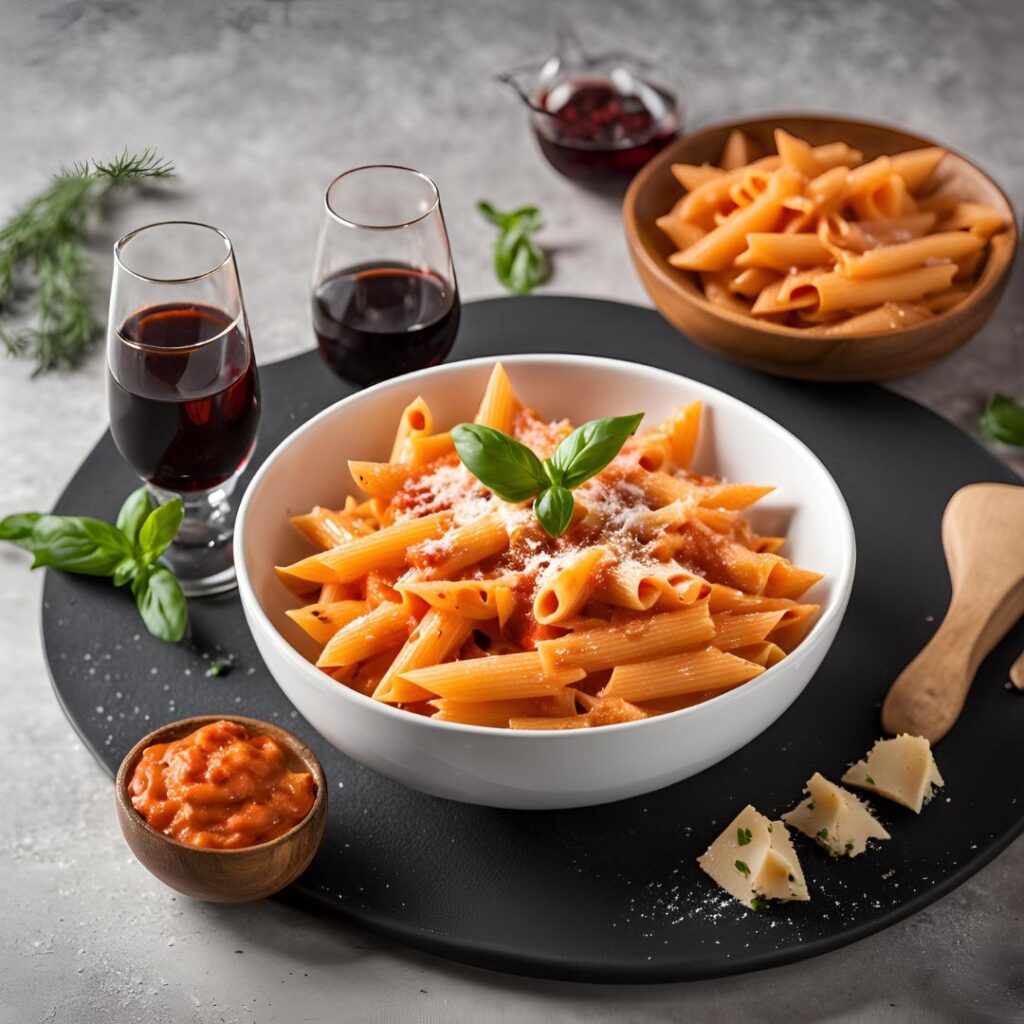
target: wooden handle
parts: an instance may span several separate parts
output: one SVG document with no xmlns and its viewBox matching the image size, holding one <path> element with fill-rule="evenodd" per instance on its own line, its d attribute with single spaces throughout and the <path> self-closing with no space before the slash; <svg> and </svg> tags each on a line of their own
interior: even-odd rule
<svg viewBox="0 0 1024 1024">
<path fill-rule="evenodd" d="M 934 743 L 946 735 L 959 716 L 980 663 L 1024 611 L 1024 586 L 1020 586 L 994 609 L 979 612 L 976 602 L 954 602 L 933 638 L 900 675 L 890 689 L 882 709 L 882 728 L 893 734 L 904 732 L 925 737 Z"/>
<path fill-rule="evenodd" d="M 943 540 L 953 588 L 951 606 L 934 637 L 893 683 L 882 708 L 882 724 L 887 732 L 921 735 L 936 743 L 955 724 L 981 661 L 1024 612 L 1024 487 L 980 483 L 961 489 L 951 499 L 943 519 Z"/>
</svg>

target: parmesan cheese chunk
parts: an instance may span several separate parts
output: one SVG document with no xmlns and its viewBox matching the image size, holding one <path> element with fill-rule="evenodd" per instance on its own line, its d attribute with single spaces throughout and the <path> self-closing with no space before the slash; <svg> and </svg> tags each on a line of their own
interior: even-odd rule
<svg viewBox="0 0 1024 1024">
<path fill-rule="evenodd" d="M 748 804 L 698 860 L 702 869 L 727 892 L 746 906 L 751 908 L 755 898 L 807 901 L 809 897 L 802 870 L 783 821 L 772 822 Z"/>
<path fill-rule="evenodd" d="M 919 813 L 923 805 L 930 800 L 935 789 L 945 785 L 935 763 L 928 739 L 901 733 L 894 739 L 879 739 L 863 760 L 852 765 L 842 777 L 842 781 L 856 787 L 869 790 Z"/>
<path fill-rule="evenodd" d="M 865 804 L 854 795 L 826 779 L 817 772 L 808 781 L 806 787 L 808 798 L 803 800 L 792 810 L 782 816 L 782 820 L 816 841 L 834 856 L 857 856 L 865 851 L 868 839 L 889 839 L 890 835 L 873 816 Z"/>
</svg>

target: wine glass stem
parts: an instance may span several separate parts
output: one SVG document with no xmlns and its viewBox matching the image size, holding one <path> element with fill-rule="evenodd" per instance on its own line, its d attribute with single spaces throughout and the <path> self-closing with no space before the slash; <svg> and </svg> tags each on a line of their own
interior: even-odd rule
<svg viewBox="0 0 1024 1024">
<path fill-rule="evenodd" d="M 237 478 L 233 477 L 217 487 L 203 492 L 174 493 L 149 485 L 149 489 L 161 504 L 177 496 L 184 504 L 184 519 L 175 539 L 161 558 L 179 580 L 185 594 L 190 597 L 211 595 L 228 591 L 236 586 L 232 547 L 235 516 L 235 510 L 230 500 Z"/>
</svg>

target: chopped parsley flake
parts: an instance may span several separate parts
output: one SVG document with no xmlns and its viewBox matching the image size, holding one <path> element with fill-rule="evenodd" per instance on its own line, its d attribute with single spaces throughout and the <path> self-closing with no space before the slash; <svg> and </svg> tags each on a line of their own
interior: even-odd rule
<svg viewBox="0 0 1024 1024">
<path fill-rule="evenodd" d="M 875 780 L 869 775 L 865 774 L 865 781 L 870 785 L 875 785 Z"/>
<path fill-rule="evenodd" d="M 815 804 L 813 801 L 809 801 L 807 805 L 807 809 L 813 811 L 815 808 Z"/>
<path fill-rule="evenodd" d="M 745 875 L 749 877 L 750 873 L 750 869 L 746 863 L 742 861 L 737 859 L 735 862 L 735 866 L 736 870 Z"/>
<path fill-rule="evenodd" d="M 751 901 L 751 909 L 757 912 L 762 912 L 769 909 L 769 904 L 767 899 L 757 896 Z"/>
<path fill-rule="evenodd" d="M 742 846 L 748 845 L 752 840 L 752 833 L 750 829 L 742 828 L 737 828 L 737 840 L 739 845 Z"/>
<path fill-rule="evenodd" d="M 845 844 L 845 852 L 848 854 L 854 849 L 854 844 L 853 840 L 847 840 Z"/>
<path fill-rule="evenodd" d="M 822 827 L 816 834 L 816 839 L 824 845 L 828 839 L 828 831 L 826 827 Z"/>
</svg>

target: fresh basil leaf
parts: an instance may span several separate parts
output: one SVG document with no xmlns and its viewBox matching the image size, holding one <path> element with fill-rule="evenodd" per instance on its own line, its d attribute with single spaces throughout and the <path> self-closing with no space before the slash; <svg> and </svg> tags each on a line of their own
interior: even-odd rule
<svg viewBox="0 0 1024 1024">
<path fill-rule="evenodd" d="M 165 551 L 180 528 L 184 515 L 183 504 L 179 498 L 173 498 L 148 514 L 139 531 L 138 544 L 144 554 L 151 558 L 157 557 Z"/>
<path fill-rule="evenodd" d="M 44 566 L 87 575 L 108 576 L 124 558 L 133 554 L 132 548 L 122 532 L 109 523 L 88 517 L 43 515 L 34 523 L 30 548 L 35 556 L 32 568 Z"/>
<path fill-rule="evenodd" d="M 549 461 L 562 486 L 573 489 L 603 470 L 619 452 L 627 439 L 635 432 L 644 415 L 638 413 L 633 415 L 600 419 L 587 422 L 578 427 L 559 444 Z"/>
<path fill-rule="evenodd" d="M 117 516 L 116 525 L 122 532 L 130 543 L 135 544 L 138 540 L 140 530 L 145 520 L 156 507 L 156 500 L 144 485 L 131 493 L 125 500 Z"/>
<path fill-rule="evenodd" d="M 477 209 L 480 214 L 493 224 L 501 228 L 505 227 L 509 219 L 509 215 L 500 213 L 492 204 L 481 199 L 477 204 Z"/>
<path fill-rule="evenodd" d="M 114 586 L 119 587 L 134 579 L 143 567 L 139 560 L 133 556 L 130 556 L 125 558 L 115 566 L 111 575 Z"/>
<path fill-rule="evenodd" d="M 29 550 L 33 550 L 32 537 L 35 524 L 41 517 L 40 513 L 31 512 L 27 513 L 16 513 L 9 515 L 0 521 L 0 540 L 11 542 Z"/>
<path fill-rule="evenodd" d="M 489 203 L 482 201 L 478 203 L 478 211 L 487 219 L 498 227 L 500 232 L 494 247 L 494 267 L 497 278 L 509 290 L 520 294 L 525 293 L 545 281 L 551 272 L 547 257 L 543 250 L 529 236 L 544 226 L 539 208 L 531 205 L 523 206 L 509 212 L 498 211 Z"/>
<path fill-rule="evenodd" d="M 158 566 L 150 572 L 141 573 L 133 580 L 132 589 L 140 615 L 149 632 L 160 639 L 170 642 L 179 642 L 184 636 L 188 623 L 187 603 L 179 583 L 172 573 L 162 566 Z"/>
<path fill-rule="evenodd" d="M 996 393 L 989 401 L 981 418 L 980 427 L 983 433 L 992 440 L 1015 446 L 1024 446 L 1024 406 L 1008 396 Z"/>
<path fill-rule="evenodd" d="M 504 433 L 480 424 L 462 423 L 452 428 L 451 435 L 460 460 L 483 484 L 505 501 L 519 503 L 532 497 L 549 482 L 539 458 L 525 445 Z"/>
<path fill-rule="evenodd" d="M 571 520 L 574 507 L 574 500 L 569 490 L 560 486 L 551 486 L 537 495 L 534 504 L 534 510 L 536 517 L 550 537 L 556 538 L 565 532 Z"/>
</svg>

